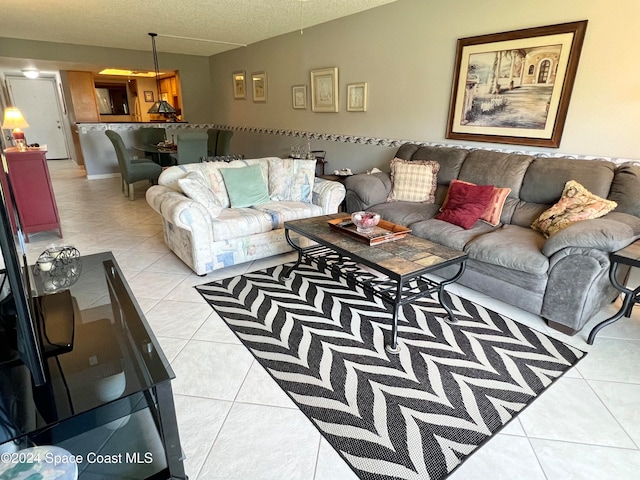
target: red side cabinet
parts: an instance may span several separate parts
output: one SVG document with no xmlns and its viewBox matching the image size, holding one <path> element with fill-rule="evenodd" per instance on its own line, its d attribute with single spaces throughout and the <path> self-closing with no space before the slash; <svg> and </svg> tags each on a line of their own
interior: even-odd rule
<svg viewBox="0 0 640 480">
<path fill-rule="evenodd" d="M 15 205 L 17 209 L 25 239 L 29 242 L 29 234 L 42 231 L 57 230 L 60 237 L 62 238 L 59 215 L 46 160 L 46 150 L 31 150 L 23 152 L 8 148 L 4 153 L 6 158 L 7 168 L 15 199 Z M 4 169 L 0 169 L 2 184 L 12 224 L 15 230 L 14 220 L 11 210 L 11 200 L 8 195 L 7 180 Z"/>
</svg>

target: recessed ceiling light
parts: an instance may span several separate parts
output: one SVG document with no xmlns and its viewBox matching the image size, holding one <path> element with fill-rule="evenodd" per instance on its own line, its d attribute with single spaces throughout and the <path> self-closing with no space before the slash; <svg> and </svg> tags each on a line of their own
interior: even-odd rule
<svg viewBox="0 0 640 480">
<path fill-rule="evenodd" d="M 28 78 L 31 79 L 32 79 L 38 78 L 39 74 L 39 71 L 34 69 L 25 69 L 27 70 L 22 70 L 23 75 Z"/>
<path fill-rule="evenodd" d="M 121 76 L 142 77 L 155 77 L 155 72 L 143 71 L 126 70 L 120 69 L 114 69 L 108 68 L 98 72 L 101 75 L 112 75 Z"/>
</svg>

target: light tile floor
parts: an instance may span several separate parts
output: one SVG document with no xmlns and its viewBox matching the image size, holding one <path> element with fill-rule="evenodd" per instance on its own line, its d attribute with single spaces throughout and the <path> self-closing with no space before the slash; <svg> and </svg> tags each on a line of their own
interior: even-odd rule
<svg viewBox="0 0 640 480">
<path fill-rule="evenodd" d="M 186 469 L 190 479 L 215 480 L 275 479 L 280 480 L 353 480 L 357 478 L 330 446 L 200 297 L 193 286 L 292 260 L 291 254 L 228 268 L 203 278 L 195 275 L 164 246 L 160 219 L 144 201 L 145 182 L 137 183 L 134 202 L 121 195 L 119 178 L 87 181 L 82 170 L 69 161 L 49 161 L 49 166 L 62 222 L 65 243 L 73 245 L 83 254 L 112 250 L 175 371 L 174 391 L 181 437 L 186 456 Z M 590 352 L 585 358 L 467 461 L 450 478 L 454 480 L 481 479 L 613 479 L 640 479 L 640 307 L 631 316 L 601 331 L 592 347 L 584 342 L 591 326 L 619 309 L 619 300 L 599 315 L 581 333 L 571 338 L 548 329 L 540 318 L 460 286 L 452 286 L 453 292 Z M 52 231 L 32 235 L 27 254 L 31 264 L 48 244 L 60 241 Z M 635 275 L 631 283 L 640 284 L 640 275 Z"/>
</svg>

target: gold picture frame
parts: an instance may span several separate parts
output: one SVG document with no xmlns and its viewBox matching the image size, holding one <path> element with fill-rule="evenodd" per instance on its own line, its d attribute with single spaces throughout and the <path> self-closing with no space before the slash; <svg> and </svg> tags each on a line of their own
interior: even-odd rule
<svg viewBox="0 0 640 480">
<path fill-rule="evenodd" d="M 367 108 L 368 94 L 368 86 L 366 82 L 347 84 L 347 111 L 354 112 L 366 112 Z"/>
<path fill-rule="evenodd" d="M 458 39 L 457 51 L 446 138 L 486 142 L 549 147 L 559 147 L 587 25 L 587 20 L 575 22 Z"/>
<path fill-rule="evenodd" d="M 252 73 L 252 83 L 253 101 L 256 102 L 263 103 L 267 101 L 267 75 L 265 71 L 261 71 Z"/>
<path fill-rule="evenodd" d="M 237 71 L 232 73 L 232 82 L 234 99 L 246 99 L 246 90 L 245 71 Z"/>
<path fill-rule="evenodd" d="M 307 109 L 307 85 L 297 85 L 292 87 L 292 109 Z"/>
<path fill-rule="evenodd" d="M 338 112 L 338 67 L 328 67 L 310 71 L 311 83 L 311 101 L 312 111 L 317 112 Z"/>
</svg>

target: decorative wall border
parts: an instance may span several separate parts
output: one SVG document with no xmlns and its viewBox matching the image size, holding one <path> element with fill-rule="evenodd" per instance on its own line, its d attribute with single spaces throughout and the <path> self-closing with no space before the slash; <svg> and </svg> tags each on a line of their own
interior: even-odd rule
<svg viewBox="0 0 640 480">
<path fill-rule="evenodd" d="M 80 133 L 91 131 L 104 131 L 108 129 L 121 130 L 134 130 L 144 127 L 149 127 L 179 129 L 195 129 L 199 130 L 213 128 L 230 130 L 247 133 L 275 135 L 326 141 L 383 147 L 398 148 L 405 143 L 411 143 L 422 146 L 455 148 L 467 150 L 485 150 L 503 153 L 529 155 L 542 158 L 566 158 L 592 160 L 606 160 L 617 164 L 630 163 L 640 164 L 640 160 L 624 158 L 560 153 L 528 151 L 523 149 L 501 148 L 492 148 L 473 145 L 465 145 L 434 142 L 426 142 L 414 140 L 393 139 L 339 134 L 332 134 L 285 129 L 214 124 L 172 123 L 143 124 L 139 123 L 117 123 L 112 124 L 98 123 L 79 124 Z"/>
<path fill-rule="evenodd" d="M 255 133 L 307 138 L 311 140 L 320 140 L 367 145 L 398 148 L 405 143 L 412 143 L 420 146 L 443 147 L 456 148 L 468 150 L 484 150 L 504 153 L 528 155 L 544 158 L 566 158 L 592 160 L 606 160 L 617 164 L 630 163 L 640 164 L 640 160 L 625 158 L 545 152 L 540 152 L 509 148 L 492 148 L 473 145 L 465 145 L 434 142 L 427 142 L 412 140 L 394 139 L 335 134 L 330 134 L 283 129 L 277 129 L 216 124 L 212 126 L 204 126 L 199 128 L 214 128 L 238 131 L 249 133 Z"/>
</svg>

